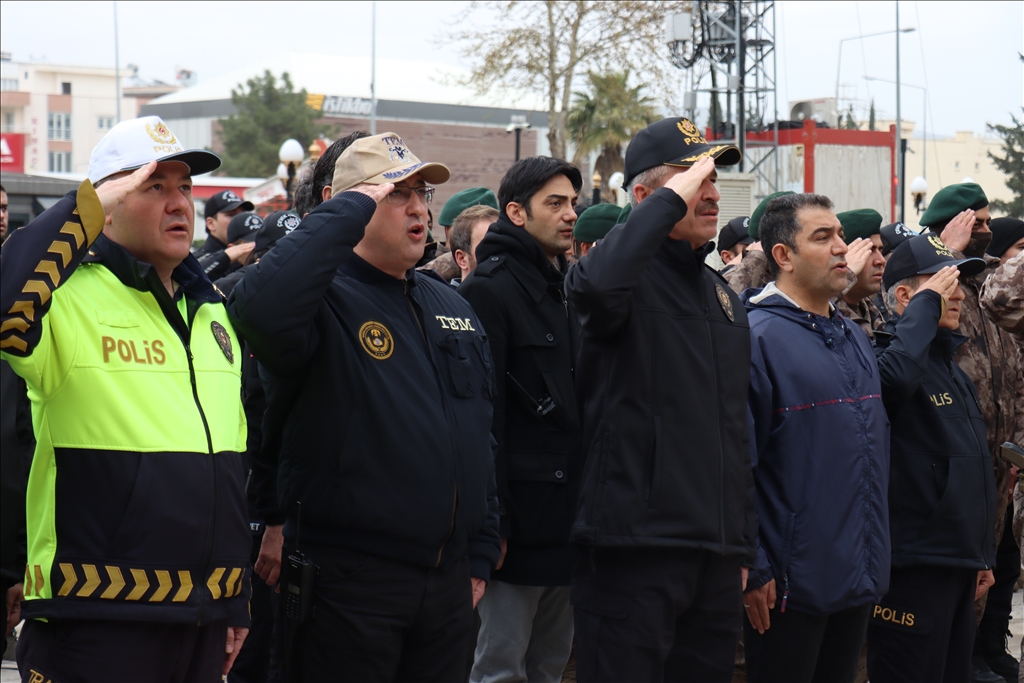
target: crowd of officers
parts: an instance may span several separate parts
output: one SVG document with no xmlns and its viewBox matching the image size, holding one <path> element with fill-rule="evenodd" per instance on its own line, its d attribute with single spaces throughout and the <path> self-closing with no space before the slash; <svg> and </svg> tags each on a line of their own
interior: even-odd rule
<svg viewBox="0 0 1024 683">
<path fill-rule="evenodd" d="M 3 578 L 9 629 L 24 617 L 16 656 L 23 681 L 387 681 L 558 682 L 573 651 L 579 681 L 730 681 L 739 658 L 751 682 L 854 681 L 865 650 L 870 681 L 1004 681 L 1019 675 L 1005 641 L 1024 525 L 1010 498 L 1024 436 L 1024 221 L 991 218 L 984 190 L 972 182 L 942 188 L 922 216 L 923 235 L 867 209 L 838 213 L 824 195 L 778 192 L 719 231 L 717 168 L 739 162 L 738 148 L 708 142 L 685 117 L 656 121 L 633 138 L 624 157 L 630 205 L 576 208 L 583 180 L 576 166 L 545 156 L 516 161 L 496 189 L 471 188 L 448 199 L 437 218 L 445 242 L 434 241 L 431 198 L 452 175 L 443 163 L 419 160 L 397 133 L 354 133 L 332 144 L 301 178 L 294 209 L 259 218 L 252 204 L 226 190 L 205 203 L 206 242 L 194 252 L 191 178 L 221 164 L 210 151 L 185 150 L 158 116 L 118 123 L 92 153 L 87 181 L 5 242 L 2 250 L 3 452 Z M 716 253 L 726 266 L 719 272 L 705 264 Z"/>
</svg>

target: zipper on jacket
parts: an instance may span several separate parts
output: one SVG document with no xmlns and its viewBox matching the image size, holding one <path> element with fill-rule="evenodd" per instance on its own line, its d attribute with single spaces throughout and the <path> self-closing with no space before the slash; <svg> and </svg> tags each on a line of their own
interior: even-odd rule
<svg viewBox="0 0 1024 683">
<path fill-rule="evenodd" d="M 789 592 L 789 588 L 788 573 L 783 576 L 784 584 L 783 595 L 780 609 L 780 613 L 785 613 L 788 599 Z"/>
<path fill-rule="evenodd" d="M 948 358 L 944 364 L 947 370 L 953 383 L 957 388 L 966 409 L 973 439 L 981 452 L 988 453 L 988 449 L 979 442 L 973 423 L 973 418 L 970 417 L 968 398 L 964 393 L 960 383 L 956 379 L 951 367 L 952 360 Z M 987 487 L 985 487 L 985 500 L 987 508 L 991 508 L 992 503 L 989 499 L 988 494 Z M 990 530 L 994 536 L 994 530 L 987 528 L 985 530 L 985 539 L 988 539 Z M 996 515 L 1005 514 L 1005 510 L 996 510 Z M 986 570 L 990 568 L 986 562 L 984 562 Z M 996 490 L 997 500 L 1000 493 Z M 987 467 L 990 465 L 986 462 L 984 466 Z M 998 541 L 996 545 L 998 548 Z"/>
<path fill-rule="evenodd" d="M 208 448 L 207 457 L 210 469 L 212 496 L 207 528 L 207 535 L 202 560 L 202 576 L 198 578 L 200 582 L 199 599 L 199 616 L 196 625 L 201 625 L 205 614 L 206 602 L 204 589 L 213 551 L 213 531 L 216 519 L 217 497 L 218 492 L 215 461 L 211 434 L 208 421 L 200 401 L 194 365 L 194 359 L 190 344 L 192 325 L 195 315 L 202 304 L 187 313 L 188 318 L 187 322 L 181 319 L 180 309 L 170 300 L 167 306 L 154 291 L 161 310 L 172 327 L 177 333 L 186 353 L 193 397 L 204 428 Z M 186 299 L 186 310 L 189 309 Z"/>
<path fill-rule="evenodd" d="M 716 419 L 719 424 L 718 451 L 719 461 L 719 526 L 720 540 L 724 551 L 726 543 L 724 516 L 725 516 L 724 487 L 724 452 L 722 446 L 722 431 L 719 407 L 721 400 L 721 388 L 717 365 L 718 361 L 717 347 L 715 343 L 710 323 L 708 301 L 704 286 L 704 275 L 701 263 L 697 263 L 698 290 L 701 303 L 703 307 L 705 329 L 712 352 L 712 369 L 714 378 L 716 395 Z"/>
<path fill-rule="evenodd" d="M 456 481 L 453 497 L 453 504 L 450 521 L 450 526 L 448 534 L 445 540 L 440 547 L 435 565 L 435 568 L 440 565 L 444 549 L 454 533 L 455 519 L 457 504 L 457 496 L 458 492 Z"/>
<path fill-rule="evenodd" d="M 403 285 L 405 297 L 417 326 L 425 342 L 429 345 L 429 339 L 428 339 L 419 316 L 416 311 L 416 308 L 410 295 L 408 284 L 408 280 L 403 280 Z"/>
</svg>

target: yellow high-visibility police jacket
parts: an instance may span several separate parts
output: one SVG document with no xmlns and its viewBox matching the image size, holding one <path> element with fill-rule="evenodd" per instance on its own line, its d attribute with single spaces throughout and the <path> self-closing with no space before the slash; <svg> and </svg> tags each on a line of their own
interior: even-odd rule
<svg viewBox="0 0 1024 683">
<path fill-rule="evenodd" d="M 248 626 L 248 560 L 251 547 L 244 490 L 243 455 L 247 430 L 240 396 L 241 350 L 220 296 L 191 255 L 172 273 L 177 289 L 172 299 L 153 269 L 101 234 L 105 214 L 89 181 L 16 233 L 3 245 L 0 340 L 3 357 L 27 382 L 37 443 L 27 489 L 28 562 L 24 579 L 24 617 L 207 623 L 223 619 L 236 626 Z"/>
</svg>

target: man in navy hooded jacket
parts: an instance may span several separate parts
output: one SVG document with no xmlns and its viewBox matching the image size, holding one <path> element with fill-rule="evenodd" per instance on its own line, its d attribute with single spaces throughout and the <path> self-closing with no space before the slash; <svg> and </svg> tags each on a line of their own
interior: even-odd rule
<svg viewBox="0 0 1024 683">
<path fill-rule="evenodd" d="M 830 301 L 847 286 L 846 251 L 842 227 L 828 198 L 810 193 L 778 197 L 769 204 L 760 222 L 760 235 L 774 281 L 761 290 L 744 291 L 751 331 L 751 382 L 748 400 L 759 528 L 757 566 L 751 570 L 744 598 L 748 677 L 754 683 L 824 680 L 853 682 L 871 608 L 889 588 L 890 552 L 887 495 L 889 475 L 889 436 L 877 364 L 866 333 L 852 321 L 840 315 Z"/>
</svg>

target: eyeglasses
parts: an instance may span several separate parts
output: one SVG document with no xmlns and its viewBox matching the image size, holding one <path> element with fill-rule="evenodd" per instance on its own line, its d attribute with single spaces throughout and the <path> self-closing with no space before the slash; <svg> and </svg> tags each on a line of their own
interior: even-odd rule
<svg viewBox="0 0 1024 683">
<path fill-rule="evenodd" d="M 400 186 L 396 186 L 393 191 L 386 196 L 388 203 L 396 205 L 405 205 L 410 199 L 413 193 L 419 196 L 428 206 L 432 201 L 435 192 L 435 188 L 426 186 L 415 188 Z"/>
</svg>

